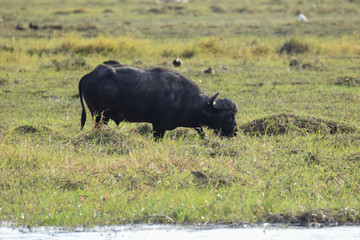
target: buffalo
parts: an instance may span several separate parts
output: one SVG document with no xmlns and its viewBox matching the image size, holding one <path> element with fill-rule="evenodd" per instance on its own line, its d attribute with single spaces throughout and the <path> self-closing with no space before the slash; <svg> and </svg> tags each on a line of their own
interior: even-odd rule
<svg viewBox="0 0 360 240">
<path fill-rule="evenodd" d="M 178 127 L 188 127 L 193 128 L 199 133 L 201 137 L 205 137 L 205 133 L 202 127 L 206 126 L 222 136 L 235 136 L 238 130 L 235 118 L 238 111 L 238 107 L 236 103 L 228 98 L 216 100 L 219 94 L 217 93 L 211 97 L 207 96 L 195 82 L 178 72 L 163 68 L 158 68 L 146 69 L 124 65 L 116 61 L 111 60 L 97 66 L 94 70 L 82 77 L 79 83 L 79 92 L 82 109 L 81 122 L 81 130 L 86 122 L 86 113 L 83 100 L 83 97 L 97 125 L 101 123 L 107 124 L 111 118 L 117 125 L 122 121 L 135 122 L 147 122 L 152 124 L 154 139 L 162 139 L 166 130 L 172 130 Z"/>
</svg>

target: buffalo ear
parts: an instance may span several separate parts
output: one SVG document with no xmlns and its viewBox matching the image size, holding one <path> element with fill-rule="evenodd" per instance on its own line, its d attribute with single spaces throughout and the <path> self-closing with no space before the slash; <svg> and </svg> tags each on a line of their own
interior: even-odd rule
<svg viewBox="0 0 360 240">
<path fill-rule="evenodd" d="M 209 104 L 212 106 L 214 106 L 215 102 L 215 100 L 218 96 L 220 93 L 219 91 L 218 93 L 217 93 L 213 96 L 210 98 Z"/>
</svg>

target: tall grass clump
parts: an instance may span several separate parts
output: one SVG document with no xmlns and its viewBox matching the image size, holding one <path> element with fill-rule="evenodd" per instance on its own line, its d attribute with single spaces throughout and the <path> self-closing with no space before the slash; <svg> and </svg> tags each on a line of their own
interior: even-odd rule
<svg viewBox="0 0 360 240">
<path fill-rule="evenodd" d="M 279 46 L 280 38 L 268 38 L 244 37 L 240 39 L 236 38 L 225 38 L 218 36 L 189 39 L 184 39 L 177 41 L 170 39 L 165 42 L 152 39 L 145 39 L 129 37 L 120 37 L 102 36 L 87 38 L 73 34 L 69 34 L 61 37 L 57 36 L 49 39 L 26 39 L 16 38 L 12 40 L 0 39 L 0 63 L 4 65 L 23 66 L 29 66 L 39 62 L 42 66 L 52 65 L 51 61 L 55 61 L 61 65 L 71 63 L 74 56 L 79 59 L 83 58 L 86 63 L 100 63 L 96 58 L 103 60 L 112 58 L 121 61 L 124 59 L 132 60 L 141 59 L 160 59 L 168 59 L 177 56 L 189 59 L 196 57 L 203 59 L 208 59 L 214 57 L 219 59 L 258 58 L 279 58 L 284 52 L 287 55 L 300 54 L 306 56 L 316 55 L 333 56 L 358 56 L 360 53 L 360 44 L 356 36 L 347 36 L 340 39 L 326 38 L 303 37 L 295 36 Z"/>
<path fill-rule="evenodd" d="M 96 37 L 92 38 L 83 38 L 74 36 L 63 38 L 58 49 L 59 52 L 72 52 L 85 55 L 96 54 L 108 55 L 109 54 L 117 54 L 121 57 L 131 58 L 140 56 L 145 55 L 151 55 L 154 48 L 148 47 L 152 45 L 148 40 L 140 39 L 136 39 L 129 37 L 125 37 L 117 38 L 101 36 Z"/>
<path fill-rule="evenodd" d="M 301 38 L 297 36 L 293 36 L 290 40 L 285 42 L 281 48 L 280 47 L 279 52 L 280 54 L 285 53 L 290 55 L 295 54 L 303 54 L 308 52 L 309 50 L 310 52 L 310 47 L 308 43 L 306 42 L 305 38 Z"/>
<path fill-rule="evenodd" d="M 231 57 L 236 59 L 239 58 L 248 58 L 269 57 L 273 57 L 277 56 L 276 51 L 276 41 L 260 39 L 258 38 L 252 38 L 248 37 L 250 38 L 246 38 L 238 40 L 234 43 L 232 43 L 232 45 L 236 44 L 235 46 L 231 46 L 229 53 Z"/>
<path fill-rule="evenodd" d="M 356 33 L 352 35 L 344 36 L 340 38 L 327 37 L 323 37 L 321 40 L 318 38 L 310 36 L 301 36 L 295 35 L 290 38 L 290 40 L 285 41 L 282 46 L 277 50 L 281 54 L 285 53 L 289 55 L 293 55 L 306 54 L 315 55 L 340 56 L 356 56 L 360 55 L 360 42 Z"/>
<path fill-rule="evenodd" d="M 358 34 L 352 34 L 354 35 L 343 36 L 340 38 L 330 38 L 325 41 L 319 41 L 314 39 L 313 41 L 318 53 L 325 54 L 331 56 L 360 56 L 360 40 Z"/>
<path fill-rule="evenodd" d="M 218 36 L 214 36 L 212 37 L 204 38 L 199 41 L 198 45 L 197 45 L 201 53 L 205 55 L 206 54 L 219 55 L 223 55 L 227 50 L 227 43 L 222 37 Z"/>
</svg>

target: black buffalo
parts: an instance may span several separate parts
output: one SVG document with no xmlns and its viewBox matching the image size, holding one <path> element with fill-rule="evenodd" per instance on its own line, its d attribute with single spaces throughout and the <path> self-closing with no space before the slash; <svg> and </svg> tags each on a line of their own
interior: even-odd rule
<svg viewBox="0 0 360 240">
<path fill-rule="evenodd" d="M 162 138 L 166 130 L 171 130 L 177 127 L 188 127 L 193 128 L 199 133 L 202 138 L 206 135 L 201 127 L 206 126 L 214 130 L 224 136 L 234 136 L 237 132 L 237 125 L 235 119 L 238 108 L 236 103 L 229 99 L 220 99 L 215 101 L 219 93 L 209 97 L 201 90 L 199 86 L 190 79 L 178 72 L 163 68 L 144 69 L 135 67 L 126 66 L 114 61 L 108 61 L 98 66 L 91 72 L 82 77 L 79 83 L 79 94 L 82 107 L 81 126 L 81 130 L 83 128 L 86 120 L 86 114 L 83 101 L 84 98 L 92 115 L 95 119 L 96 124 L 102 122 L 106 125 L 111 118 L 118 125 L 121 121 L 136 122 L 147 122 L 153 124 L 154 138 Z"/>
</svg>

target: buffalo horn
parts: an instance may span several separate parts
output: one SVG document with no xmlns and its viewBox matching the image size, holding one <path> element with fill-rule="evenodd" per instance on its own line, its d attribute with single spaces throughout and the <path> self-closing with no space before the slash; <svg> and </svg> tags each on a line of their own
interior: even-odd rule
<svg viewBox="0 0 360 240">
<path fill-rule="evenodd" d="M 214 106 L 215 102 L 215 100 L 218 96 L 220 92 L 217 93 L 213 96 L 211 98 L 209 102 L 210 105 Z"/>
</svg>

